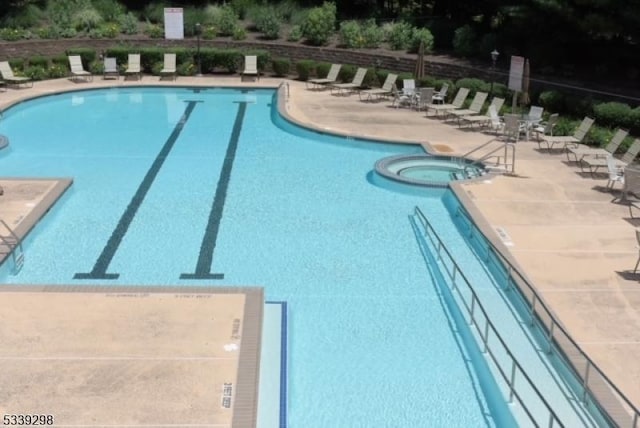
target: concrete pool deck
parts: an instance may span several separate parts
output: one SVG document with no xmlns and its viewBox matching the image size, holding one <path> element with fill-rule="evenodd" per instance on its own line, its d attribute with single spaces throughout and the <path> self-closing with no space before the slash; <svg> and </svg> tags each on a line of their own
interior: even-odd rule
<svg viewBox="0 0 640 428">
<path fill-rule="evenodd" d="M 607 375 L 636 405 L 640 407 L 640 361 L 634 356 L 640 354 L 640 276 L 632 273 L 638 254 L 634 230 L 640 221 L 629 217 L 628 207 L 613 200 L 618 194 L 605 190 L 606 176 L 593 177 L 583 174 L 561 154 L 542 153 L 534 141 L 522 141 L 517 144 L 515 173 L 472 183 L 456 184 L 453 190 L 470 205 L 474 218 L 493 241 L 504 244 L 513 258 L 522 268 L 574 339 Z M 359 101 L 357 94 L 349 96 L 333 96 L 327 91 L 309 91 L 302 82 L 288 81 L 290 96 L 286 104 L 288 114 L 299 122 L 332 132 L 403 142 L 421 143 L 427 148 L 446 154 L 464 154 L 490 139 L 491 135 L 460 128 L 411 110 L 391 108 L 388 101 L 367 103 Z M 278 86 L 284 79 L 263 78 L 257 83 L 241 83 L 239 77 L 178 78 L 176 82 L 146 76 L 140 81 L 106 80 L 96 77 L 92 83 L 74 83 L 64 79 L 36 83 L 33 88 L 8 90 L 0 94 L 0 109 L 25 98 L 70 90 L 109 86 L 165 85 L 204 86 Z"/>
</svg>

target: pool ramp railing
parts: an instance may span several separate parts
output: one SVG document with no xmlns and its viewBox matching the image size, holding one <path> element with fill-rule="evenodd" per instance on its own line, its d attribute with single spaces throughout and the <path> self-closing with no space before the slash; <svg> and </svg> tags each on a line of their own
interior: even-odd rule
<svg viewBox="0 0 640 428">
<path fill-rule="evenodd" d="M 494 171 L 501 171 L 513 174 L 515 171 L 515 157 L 516 145 L 508 140 L 502 140 L 498 138 L 493 138 L 462 155 L 461 162 L 467 162 L 460 165 L 461 168 L 468 169 L 474 167 L 481 166 Z M 471 158 L 472 154 L 475 157 Z"/>
<path fill-rule="evenodd" d="M 416 206 L 414 210 L 414 217 L 423 228 L 424 236 L 435 250 L 436 259 L 440 262 L 451 283 L 451 291 L 463 304 L 461 308 L 469 318 L 468 322 L 481 341 L 481 352 L 488 355 L 508 388 L 508 402 L 513 403 L 515 398 L 528 418 L 534 426 L 541 426 L 541 420 L 547 420 L 547 427 L 553 427 L 564 426 L 552 407 L 516 358 L 490 319 L 487 312 L 478 297 L 473 287 L 431 224 L 421 210 Z M 531 397 L 525 397 L 515 385 L 524 381 L 528 388 L 522 388 L 522 390 L 533 391 L 538 401 L 535 412 L 532 408 Z M 507 356 L 510 364 L 504 364 L 498 355 Z M 541 407 L 547 411 L 545 415 L 538 414 Z M 493 349 L 499 346 L 501 349 Z"/>
<path fill-rule="evenodd" d="M 547 355 L 555 352 L 558 358 L 578 381 L 579 395 L 585 408 L 593 407 L 598 413 L 605 417 L 610 426 L 625 428 L 640 428 L 640 411 L 629 399 L 588 356 L 569 334 L 539 294 L 534 286 L 515 263 L 482 234 L 464 208 L 459 206 L 455 214 L 467 228 L 467 238 L 478 256 L 487 264 L 496 267 L 493 272 L 502 277 L 499 283 L 503 285 L 505 291 L 515 291 L 514 295 L 518 298 L 528 314 L 530 327 L 539 331 L 545 342 Z M 429 223 L 421 212 L 420 217 Z"/>
<path fill-rule="evenodd" d="M 11 255 L 13 263 L 13 273 L 14 275 L 20 272 L 24 264 L 24 252 L 21 240 L 14 232 L 13 230 L 4 220 L 0 219 L 0 223 L 6 230 L 8 234 L 0 233 L 0 238 L 2 250 L 0 252 L 3 256 Z"/>
</svg>

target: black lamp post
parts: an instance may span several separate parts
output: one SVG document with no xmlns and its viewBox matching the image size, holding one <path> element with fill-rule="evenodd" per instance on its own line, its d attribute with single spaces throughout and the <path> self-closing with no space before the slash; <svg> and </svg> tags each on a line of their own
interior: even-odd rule
<svg viewBox="0 0 640 428">
<path fill-rule="evenodd" d="M 490 53 L 492 62 L 491 76 L 491 80 L 490 95 L 492 94 L 493 90 L 493 86 L 495 78 L 495 68 L 497 60 L 499 56 L 499 52 L 495 49 Z"/>
<path fill-rule="evenodd" d="M 201 23 L 196 23 L 195 26 L 195 30 L 197 37 L 197 72 L 196 76 L 198 77 L 202 77 L 201 61 L 200 48 Z"/>
</svg>

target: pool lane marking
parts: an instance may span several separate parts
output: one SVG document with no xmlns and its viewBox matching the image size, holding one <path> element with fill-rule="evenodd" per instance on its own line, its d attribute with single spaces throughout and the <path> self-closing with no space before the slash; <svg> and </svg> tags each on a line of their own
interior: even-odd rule
<svg viewBox="0 0 640 428">
<path fill-rule="evenodd" d="M 156 177 L 182 131 L 197 103 L 203 101 L 186 101 L 187 106 L 181 118 L 174 128 L 171 134 L 156 157 L 115 228 L 97 260 L 91 272 L 85 273 L 76 273 L 73 279 L 118 279 L 119 273 L 107 273 L 108 268 L 139 208 L 147 194 Z"/>
<path fill-rule="evenodd" d="M 199 255 L 194 273 L 182 273 L 179 279 L 224 279 L 224 273 L 211 273 L 215 248 L 220 224 L 222 216 L 232 169 L 236 154 L 240 135 L 247 106 L 247 101 L 238 101 L 239 106 L 217 185 L 215 194 L 204 235 L 201 243 Z"/>
</svg>

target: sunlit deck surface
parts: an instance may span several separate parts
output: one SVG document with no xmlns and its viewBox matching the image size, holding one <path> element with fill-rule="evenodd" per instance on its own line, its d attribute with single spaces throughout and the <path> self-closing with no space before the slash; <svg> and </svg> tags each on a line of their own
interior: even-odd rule
<svg viewBox="0 0 640 428">
<path fill-rule="evenodd" d="M 520 141 L 517 145 L 515 173 L 475 182 L 453 184 L 453 189 L 487 236 L 511 255 L 532 281 L 574 339 L 636 405 L 640 405 L 640 361 L 635 356 L 640 354 L 640 275 L 632 273 L 638 254 L 634 230 L 640 221 L 630 217 L 628 206 L 613 199 L 619 195 L 606 189 L 606 175 L 592 177 L 567 160 L 563 153 L 551 154 L 539 150 L 535 141 Z M 308 91 L 303 83 L 287 79 L 290 95 L 285 107 L 287 113 L 297 122 L 330 132 L 419 144 L 435 152 L 460 155 L 491 139 L 492 135 L 459 127 L 411 110 L 391 108 L 388 101 L 367 103 L 359 101 L 357 95 L 333 96 L 327 91 Z M 176 82 L 160 82 L 157 77 L 146 76 L 140 81 L 104 81 L 97 76 L 92 83 L 73 83 L 66 79 L 38 82 L 31 89 L 10 89 L 0 95 L 0 108 L 22 99 L 62 91 L 111 86 L 154 85 L 275 87 L 285 80 L 265 77 L 254 83 L 241 82 L 239 77 L 179 77 Z M 5 215 L 5 203 L 11 192 L 0 197 L 0 218 Z M 13 325 L 14 320 L 3 318 L 3 325 Z M 6 378 L 10 373 L 3 369 L 0 375 Z M 35 371 L 39 363 L 33 360 Z M 2 411 L 15 411 L 5 407 Z"/>
</svg>

